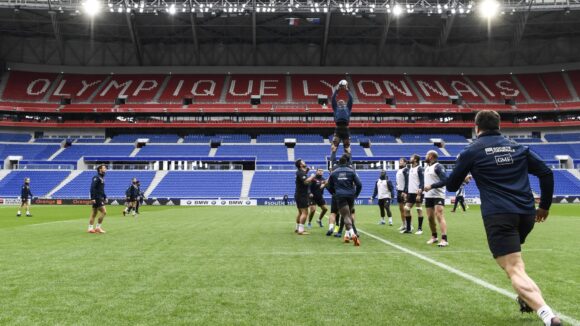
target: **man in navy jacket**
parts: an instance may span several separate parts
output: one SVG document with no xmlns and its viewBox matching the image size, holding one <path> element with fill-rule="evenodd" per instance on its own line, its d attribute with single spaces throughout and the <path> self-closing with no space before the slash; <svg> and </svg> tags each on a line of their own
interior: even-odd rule
<svg viewBox="0 0 580 326">
<path fill-rule="evenodd" d="M 521 246 L 533 228 L 535 222 L 543 222 L 547 219 L 552 200 L 554 183 L 552 172 L 540 158 L 526 146 L 521 145 L 500 135 L 500 117 L 497 112 L 485 110 L 477 114 L 475 120 L 478 139 L 464 149 L 459 155 L 454 169 L 446 182 L 447 190 L 456 192 L 470 172 L 479 188 L 481 199 L 481 209 L 489 246 L 496 261 L 508 275 L 518 296 L 517 300 L 522 312 L 536 312 L 546 325 L 561 325 L 560 320 L 545 302 L 537 285 L 526 273 L 521 253 Z M 540 182 L 541 200 L 537 210 L 529 182 L 528 173 L 538 177 Z"/>
<path fill-rule="evenodd" d="M 345 154 L 340 158 L 338 167 L 331 174 L 329 178 L 327 188 L 332 195 L 336 197 L 339 212 L 343 219 L 346 229 L 344 240 L 346 242 L 353 240 L 355 246 L 360 246 L 360 241 L 352 227 L 353 223 L 351 213 L 354 206 L 354 201 L 359 195 L 362 189 L 362 184 L 358 176 L 352 168 L 348 167 L 349 155 Z"/>
</svg>

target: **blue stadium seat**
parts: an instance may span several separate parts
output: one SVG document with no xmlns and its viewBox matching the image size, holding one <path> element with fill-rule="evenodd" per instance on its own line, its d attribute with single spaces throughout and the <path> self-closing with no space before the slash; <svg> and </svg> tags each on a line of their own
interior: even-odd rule
<svg viewBox="0 0 580 326">
<path fill-rule="evenodd" d="M 27 142 L 31 139 L 31 135 L 27 133 L 0 133 L 0 142 Z"/>
<path fill-rule="evenodd" d="M 170 171 L 163 179 L 149 197 L 156 198 L 205 198 L 209 199 L 214 198 L 240 198 L 242 182 L 243 178 L 242 171 Z"/>
<path fill-rule="evenodd" d="M 325 141 L 321 135 L 313 134 L 262 134 L 257 136 L 256 141 L 259 143 L 283 143 L 285 138 L 295 138 L 298 143 L 322 143 Z"/>
<path fill-rule="evenodd" d="M 149 143 L 177 143 L 180 137 L 175 134 L 122 134 L 124 135 L 119 135 L 112 138 L 111 143 L 134 143 L 137 139 L 141 138 L 145 138 L 149 139 Z"/>
<path fill-rule="evenodd" d="M 151 182 L 155 175 L 155 171 L 140 171 L 136 170 L 130 171 L 114 171 L 110 170 L 106 172 L 105 181 L 105 192 L 110 199 L 118 198 L 116 199 L 125 198 L 125 190 L 130 186 L 132 178 L 135 177 L 140 180 L 142 191 L 145 191 Z M 92 178 L 96 175 L 96 171 L 84 171 L 62 188 L 55 193 L 52 197 L 57 198 L 90 198 L 90 189 Z"/>
<path fill-rule="evenodd" d="M 60 149 L 60 145 L 46 145 L 38 144 L 40 145 L 30 144 L 0 144 L 0 154 L 1 162 L 3 162 L 6 157 L 12 155 L 21 156 L 25 159 L 37 159 L 42 160 L 47 159 L 58 150 Z"/>
<path fill-rule="evenodd" d="M 395 144 L 391 145 L 373 145 L 371 148 L 374 156 L 395 156 L 409 158 L 413 154 L 417 154 L 423 157 L 429 150 L 437 150 L 437 147 L 432 145 L 402 144 Z"/>
<path fill-rule="evenodd" d="M 439 138 L 443 139 L 446 143 L 462 143 L 466 142 L 466 138 L 464 136 L 453 134 L 404 134 L 399 138 L 405 143 L 431 143 L 430 139 L 435 138 Z"/>
<path fill-rule="evenodd" d="M 0 197 L 19 197 L 21 192 L 21 187 L 26 177 L 31 178 L 31 185 L 30 183 L 32 194 L 36 197 L 44 196 L 57 186 L 63 180 L 70 174 L 70 171 L 50 171 L 18 170 L 16 171 L 12 171 L 0 181 Z"/>
<path fill-rule="evenodd" d="M 232 145 L 223 145 L 219 147 L 216 153 L 216 157 L 223 156 L 255 156 L 262 161 L 267 160 L 286 161 L 288 160 L 287 149 L 283 144 L 278 145 L 238 145 L 240 146 Z"/>
<path fill-rule="evenodd" d="M 205 145 L 147 145 L 141 148 L 141 150 L 137 153 L 136 157 L 157 156 L 208 156 L 210 148 L 207 144 Z"/>
<path fill-rule="evenodd" d="M 580 140 L 580 133 L 564 133 L 560 134 L 546 134 L 544 137 L 547 141 L 552 142 L 570 142 L 574 141 L 579 142 Z"/>
<path fill-rule="evenodd" d="M 134 145 L 110 145 L 106 144 L 96 145 L 87 145 L 73 144 L 71 147 L 67 148 L 56 157 L 55 160 L 77 160 L 84 156 L 129 156 L 134 149 Z"/>
</svg>

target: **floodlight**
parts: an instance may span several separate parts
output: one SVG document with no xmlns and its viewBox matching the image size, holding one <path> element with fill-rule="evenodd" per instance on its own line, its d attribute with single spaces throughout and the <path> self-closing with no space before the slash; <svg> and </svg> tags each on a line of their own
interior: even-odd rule
<svg viewBox="0 0 580 326">
<path fill-rule="evenodd" d="M 101 10 L 101 2 L 98 0 L 87 0 L 82 3 L 83 9 L 84 12 L 89 16 L 93 17 L 98 14 Z"/>
<path fill-rule="evenodd" d="M 393 14 L 396 16 L 400 16 L 403 12 L 403 11 L 402 7 L 398 4 L 396 4 L 395 6 L 394 4 L 393 10 Z"/>
<path fill-rule="evenodd" d="M 498 13 L 500 8 L 500 3 L 496 0 L 483 0 L 480 4 L 478 9 L 480 14 L 483 18 L 491 19 L 495 17 Z"/>
<path fill-rule="evenodd" d="M 173 4 L 169 7 L 168 12 L 171 15 L 175 15 L 176 11 L 175 4 Z"/>
</svg>

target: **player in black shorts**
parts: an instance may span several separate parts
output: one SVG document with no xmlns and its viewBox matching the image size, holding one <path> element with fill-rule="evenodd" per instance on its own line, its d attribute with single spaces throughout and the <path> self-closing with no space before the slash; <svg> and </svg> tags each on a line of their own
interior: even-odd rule
<svg viewBox="0 0 580 326">
<path fill-rule="evenodd" d="M 88 233 L 106 233 L 102 228 L 102 224 L 107 212 L 105 206 L 107 198 L 105 191 L 105 180 L 104 180 L 107 168 L 103 163 L 97 167 L 97 175 L 94 176 L 92 180 L 90 191 L 91 200 L 92 204 L 92 209 L 90 217 Z M 99 211 L 101 214 L 95 228 L 94 225 L 95 219 Z"/>
<path fill-rule="evenodd" d="M 424 181 L 424 171 L 420 164 L 420 156 L 416 154 L 413 154 L 410 159 L 411 166 L 408 169 L 408 173 L 405 186 L 406 200 L 405 210 L 406 216 L 406 229 L 400 233 L 412 233 L 412 221 L 411 210 L 415 204 L 418 216 L 418 229 L 416 235 L 422 235 L 423 214 L 422 209 Z"/>
<path fill-rule="evenodd" d="M 324 187 L 326 182 L 323 177 L 324 171 L 323 169 L 317 169 L 315 177 L 309 186 L 309 202 L 310 208 L 308 223 L 308 227 L 311 228 L 311 223 L 316 212 L 316 206 L 320 207 L 321 211 L 317 223 L 319 227 L 323 227 L 322 220 L 328 209 L 326 206 L 326 203 L 323 196 Z"/>
<path fill-rule="evenodd" d="M 21 205 L 17 212 L 17 217 L 21 217 L 21 210 L 25 209 L 27 218 L 28 217 L 33 217 L 30 213 L 30 207 L 32 200 L 33 195 L 31 191 L 30 184 L 30 178 L 26 177 L 28 178 L 25 178 L 23 186 L 21 188 Z"/>
<path fill-rule="evenodd" d="M 535 222 L 543 222 L 547 219 L 552 201 L 554 185 L 553 173 L 540 157 L 527 147 L 502 136 L 500 132 L 500 115 L 494 111 L 483 110 L 478 112 L 475 119 L 477 139 L 463 150 L 458 157 L 454 168 L 446 184 L 448 191 L 457 191 L 470 172 L 475 180 L 481 196 L 481 209 L 489 246 L 494 258 L 511 280 L 512 286 L 518 295 L 517 299 L 522 312 L 536 311 L 538 315 L 546 325 L 556 326 L 561 324 L 560 320 L 545 302 L 540 290 L 534 281 L 527 275 L 521 253 L 521 246 L 533 228 Z M 541 199 L 537 210 L 530 186 L 528 173 L 538 177 L 541 191 Z"/>
<path fill-rule="evenodd" d="M 345 154 L 346 153 L 351 153 L 350 144 L 350 136 L 349 125 L 353 103 L 353 98 L 348 88 L 347 80 L 343 80 L 339 83 L 338 87 L 332 96 L 332 106 L 336 127 L 333 139 L 333 146 L 337 149 L 341 141 L 343 144 Z M 348 98 L 348 102 L 341 100 L 337 100 L 338 92 L 346 92 Z"/>
<path fill-rule="evenodd" d="M 308 177 L 307 174 L 309 170 L 308 169 L 305 163 L 302 159 L 298 159 L 295 163 L 296 169 L 297 167 L 295 182 L 296 187 L 294 196 L 296 203 L 298 211 L 296 219 L 296 225 L 295 232 L 300 235 L 305 235 L 309 234 L 304 230 L 304 225 L 306 221 L 308 213 L 309 201 L 309 185 L 315 177 L 315 175 Z"/>
</svg>

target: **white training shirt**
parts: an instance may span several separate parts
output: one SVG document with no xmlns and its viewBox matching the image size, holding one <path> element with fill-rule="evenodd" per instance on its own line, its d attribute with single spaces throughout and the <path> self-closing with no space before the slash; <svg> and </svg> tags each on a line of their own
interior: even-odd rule
<svg viewBox="0 0 580 326">
<path fill-rule="evenodd" d="M 390 199 L 392 194 L 390 192 L 388 188 L 387 182 L 389 182 L 386 180 L 378 179 L 376 183 L 377 187 L 377 198 L 379 199 L 383 199 L 388 198 Z"/>
<path fill-rule="evenodd" d="M 396 173 L 396 189 L 400 192 L 404 191 L 405 184 L 404 167 L 403 169 L 399 169 Z"/>
<path fill-rule="evenodd" d="M 436 173 L 436 169 L 444 169 L 443 166 L 440 166 L 440 163 L 436 162 L 436 163 L 427 166 L 424 171 L 425 186 L 434 184 L 442 180 L 440 178 Z M 425 194 L 425 198 L 445 198 L 446 191 L 446 187 L 442 187 L 440 188 L 432 189 Z"/>
<path fill-rule="evenodd" d="M 410 194 L 417 193 L 417 192 L 420 188 L 420 181 L 418 171 L 420 167 L 418 164 L 416 167 L 413 167 L 409 168 L 408 192 Z"/>
</svg>

